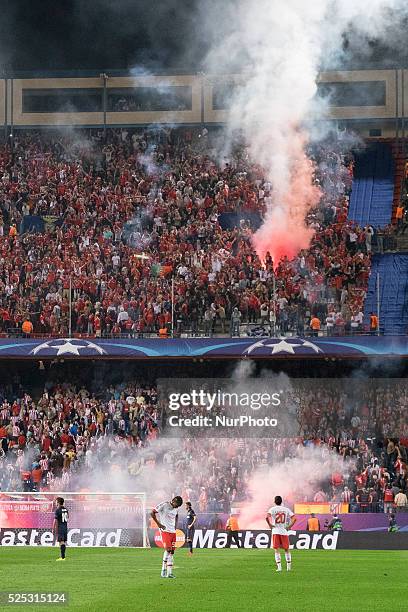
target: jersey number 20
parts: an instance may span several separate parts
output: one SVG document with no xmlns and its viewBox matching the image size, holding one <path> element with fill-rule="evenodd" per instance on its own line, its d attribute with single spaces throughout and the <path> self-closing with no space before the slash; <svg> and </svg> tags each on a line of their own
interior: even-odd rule
<svg viewBox="0 0 408 612">
<path fill-rule="evenodd" d="M 285 523 L 286 517 L 285 513 L 283 512 L 279 512 L 281 513 L 277 513 L 275 517 L 275 524 L 281 524 Z"/>
</svg>

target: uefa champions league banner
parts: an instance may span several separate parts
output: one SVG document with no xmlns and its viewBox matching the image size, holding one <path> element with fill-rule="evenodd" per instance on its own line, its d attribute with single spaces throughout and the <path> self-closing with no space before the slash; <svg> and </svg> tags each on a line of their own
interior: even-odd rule
<svg viewBox="0 0 408 612">
<path fill-rule="evenodd" d="M 71 359 L 91 357 L 96 358 L 154 359 L 167 358 L 240 358 L 244 357 L 255 358 L 287 358 L 364 357 L 389 355 L 408 356 L 408 336 L 350 336 L 344 337 L 294 338 L 176 338 L 171 339 L 149 338 L 131 339 L 109 339 L 63 338 L 53 339 L 0 338 L 0 358 L 28 358 L 37 359 L 61 357 Z"/>
</svg>

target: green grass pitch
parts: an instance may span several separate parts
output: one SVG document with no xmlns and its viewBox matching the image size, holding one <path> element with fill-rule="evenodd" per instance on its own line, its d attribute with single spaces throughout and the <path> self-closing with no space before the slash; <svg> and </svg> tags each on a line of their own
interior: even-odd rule
<svg viewBox="0 0 408 612">
<path fill-rule="evenodd" d="M 20 548 L 1 547 L 0 552 L 0 591 L 67 591 L 69 599 L 68 605 L 42 605 L 7 606 L 4 610 L 20 609 L 24 608 L 31 611 L 51 608 L 93 612 L 137 610 L 149 612 L 168 610 L 172 612 L 223 611 L 267 612 L 317 611 L 344 612 L 355 609 L 361 612 L 389 609 L 402 611 L 407 592 L 406 580 L 408 559 L 408 551 L 293 551 L 292 556 L 292 572 L 286 573 L 284 559 L 282 574 L 275 573 L 273 550 L 197 549 L 191 559 L 184 548 L 176 551 L 174 572 L 177 580 L 162 579 L 160 575 L 162 551 L 158 549 L 72 548 L 67 550 L 67 561 L 57 563 L 58 548 Z"/>
</svg>

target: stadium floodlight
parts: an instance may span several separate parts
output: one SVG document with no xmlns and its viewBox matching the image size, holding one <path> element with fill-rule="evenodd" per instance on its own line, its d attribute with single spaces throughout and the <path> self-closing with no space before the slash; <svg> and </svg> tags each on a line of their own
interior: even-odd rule
<svg viewBox="0 0 408 612">
<path fill-rule="evenodd" d="M 52 531 L 56 497 L 63 497 L 69 513 L 68 526 L 68 546 L 144 547 L 150 547 L 147 531 L 146 498 L 145 492 L 44 492 L 0 491 L 0 530 L 3 536 L 7 531 L 10 539 L 15 538 L 16 542 L 29 545 L 53 546 L 54 542 Z"/>
</svg>

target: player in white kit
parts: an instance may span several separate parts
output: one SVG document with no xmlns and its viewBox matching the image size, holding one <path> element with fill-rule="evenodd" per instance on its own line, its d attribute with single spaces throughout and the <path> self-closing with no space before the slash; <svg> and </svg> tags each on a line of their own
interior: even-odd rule
<svg viewBox="0 0 408 612">
<path fill-rule="evenodd" d="M 176 535 L 178 515 L 178 508 L 182 505 L 183 501 L 180 496 L 176 496 L 170 501 L 166 501 L 159 504 L 152 510 L 151 517 L 161 531 L 162 544 L 165 549 L 163 557 L 161 576 L 163 578 L 174 578 L 173 569 L 173 560 L 176 543 Z"/>
<path fill-rule="evenodd" d="M 277 572 L 282 571 L 280 549 L 285 550 L 285 556 L 287 571 L 291 571 L 291 554 L 289 551 L 289 539 L 288 532 L 296 521 L 296 517 L 290 509 L 282 505 L 282 496 L 276 496 L 274 500 L 276 505 L 270 508 L 267 513 L 266 520 L 268 525 L 272 530 L 272 545 L 275 551 L 275 559 L 277 566 Z"/>
</svg>

